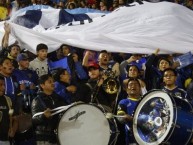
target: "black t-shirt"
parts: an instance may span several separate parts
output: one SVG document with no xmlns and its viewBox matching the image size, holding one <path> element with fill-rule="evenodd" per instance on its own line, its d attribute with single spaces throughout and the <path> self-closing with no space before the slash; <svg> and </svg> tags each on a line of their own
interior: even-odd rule
<svg viewBox="0 0 193 145">
<path fill-rule="evenodd" d="M 0 140 L 3 141 L 7 141 L 8 139 L 9 123 L 10 122 L 9 117 L 9 107 L 7 103 L 6 98 L 4 96 L 0 96 Z"/>
</svg>

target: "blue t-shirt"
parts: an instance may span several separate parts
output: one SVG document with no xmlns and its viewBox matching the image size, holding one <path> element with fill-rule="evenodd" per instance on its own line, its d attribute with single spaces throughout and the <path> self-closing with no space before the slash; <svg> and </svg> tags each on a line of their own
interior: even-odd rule
<svg viewBox="0 0 193 145">
<path fill-rule="evenodd" d="M 137 105 L 139 101 L 139 100 L 131 98 L 126 98 L 128 99 L 124 99 L 120 101 L 118 105 L 118 109 L 117 114 L 121 113 L 120 114 L 122 113 L 120 112 L 123 112 L 131 116 L 133 116 L 134 110 L 135 110 Z M 125 125 L 126 139 L 126 145 L 128 145 L 130 143 L 134 143 L 136 142 L 134 138 L 133 133 L 131 131 L 132 127 L 132 123 L 128 122 L 130 123 L 126 123 Z"/>
</svg>

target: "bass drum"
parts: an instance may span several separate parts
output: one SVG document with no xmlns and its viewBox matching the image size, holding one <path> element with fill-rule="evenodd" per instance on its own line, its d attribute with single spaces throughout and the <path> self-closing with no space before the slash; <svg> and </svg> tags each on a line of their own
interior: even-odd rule
<svg viewBox="0 0 193 145">
<path fill-rule="evenodd" d="M 142 145 L 146 144 L 151 145 L 165 144 L 170 145 L 187 145 L 191 139 L 193 130 L 193 110 L 191 104 L 185 99 L 183 99 L 175 97 L 176 98 L 171 97 L 166 93 L 160 90 L 155 90 L 147 93 L 142 99 L 139 103 L 134 113 L 134 117 L 133 130 L 134 136 L 138 144 Z"/>
<path fill-rule="evenodd" d="M 94 105 L 86 104 L 77 104 L 67 109 L 59 121 L 58 130 L 57 135 L 58 133 L 58 140 L 60 145 L 77 145 L 75 144 L 84 145 L 115 145 L 118 135 L 118 131 L 116 123 L 114 119 L 112 119 L 108 120 L 105 115 L 105 114 L 100 107 Z"/>
</svg>

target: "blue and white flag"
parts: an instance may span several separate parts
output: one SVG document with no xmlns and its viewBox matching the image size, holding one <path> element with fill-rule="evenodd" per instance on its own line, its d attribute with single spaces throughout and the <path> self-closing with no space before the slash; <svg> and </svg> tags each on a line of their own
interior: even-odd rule
<svg viewBox="0 0 193 145">
<path fill-rule="evenodd" d="M 51 70 L 51 71 L 58 68 L 62 68 L 67 69 L 70 74 L 70 69 L 68 64 L 67 57 L 64 58 L 57 61 L 52 62 L 54 61 L 50 61 L 48 62 L 49 70 Z"/>
<path fill-rule="evenodd" d="M 92 21 L 92 17 L 89 17 L 89 14 L 82 13 L 84 12 L 88 11 L 88 9 L 84 11 L 83 10 L 84 9 L 76 9 L 72 11 L 63 10 L 59 9 L 55 9 L 48 7 L 42 7 L 41 10 L 38 4 L 36 7 L 32 7 L 32 6 L 25 8 L 25 10 L 22 9 L 18 12 L 11 18 L 11 22 L 12 22 L 21 26 L 23 26 L 31 29 L 39 25 L 45 29 L 47 29 L 51 27 L 55 27 L 69 23 L 75 21 L 82 23 L 85 21 L 83 20 L 87 20 L 90 22 Z M 95 18 L 97 16 L 99 16 L 95 14 Z M 99 15 L 102 15 L 100 12 Z M 81 13 L 80 13 L 81 11 L 83 12 Z M 69 13 L 72 12 L 74 13 Z"/>
<path fill-rule="evenodd" d="M 55 51 L 62 43 L 76 47 L 98 51 L 102 50 L 106 50 L 110 52 L 137 53 L 148 54 L 154 52 L 156 48 L 160 48 L 160 53 L 180 53 L 193 52 L 193 12 L 186 7 L 173 3 L 166 2 L 154 3 L 143 2 L 145 3 L 141 5 L 133 3 L 134 6 L 130 7 L 122 7 L 104 16 L 100 16 L 92 18 L 90 14 L 88 20 L 75 21 L 75 16 L 68 18 L 74 22 L 66 24 L 65 23 L 70 21 L 62 20 L 64 24 L 60 23 L 58 14 L 61 10 L 41 10 L 45 14 L 38 15 L 34 21 L 33 25 L 39 23 L 32 29 L 26 28 L 11 22 L 12 30 L 12 35 L 18 40 L 22 47 L 26 48 L 30 51 L 35 53 L 36 44 L 43 43 L 47 44 L 49 48 L 49 52 Z M 37 10 L 35 13 L 39 13 Z M 62 12 L 62 14 L 66 12 Z"/>
<path fill-rule="evenodd" d="M 172 60 L 174 60 L 174 62 L 179 62 L 180 66 L 177 68 L 179 69 L 183 68 L 191 64 L 193 64 L 193 56 L 191 52 L 188 52 L 184 54 L 176 57 Z"/>
</svg>

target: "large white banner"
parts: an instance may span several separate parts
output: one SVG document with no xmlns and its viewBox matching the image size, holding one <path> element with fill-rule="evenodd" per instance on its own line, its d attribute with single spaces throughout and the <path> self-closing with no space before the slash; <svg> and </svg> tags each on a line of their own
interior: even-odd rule
<svg viewBox="0 0 193 145">
<path fill-rule="evenodd" d="M 154 52 L 156 48 L 160 48 L 161 53 L 184 53 L 189 51 L 193 52 L 193 12 L 185 7 L 174 3 L 164 2 L 156 3 L 152 3 L 144 2 L 144 4 L 140 5 L 134 3 L 135 6 L 127 7 L 122 7 L 113 12 L 102 17 L 92 18 L 93 22 L 81 25 L 73 21 L 72 26 L 65 25 L 61 25 L 58 29 L 52 28 L 46 30 L 40 26 L 38 26 L 33 29 L 29 29 L 13 23 L 11 23 L 12 29 L 12 34 L 20 43 L 22 47 L 27 49 L 35 53 L 36 44 L 43 43 L 47 44 L 49 48 L 49 53 L 59 48 L 62 43 L 70 45 L 81 48 L 100 51 L 101 50 L 106 50 L 112 52 L 137 53 L 141 53 L 148 54 Z"/>
</svg>

